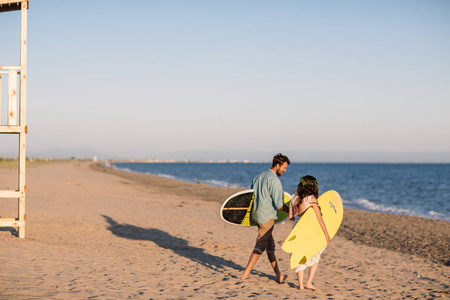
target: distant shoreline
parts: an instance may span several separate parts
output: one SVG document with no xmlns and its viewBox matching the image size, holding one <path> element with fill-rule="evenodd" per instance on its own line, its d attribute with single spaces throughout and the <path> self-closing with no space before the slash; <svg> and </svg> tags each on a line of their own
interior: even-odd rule
<svg viewBox="0 0 450 300">
<path fill-rule="evenodd" d="M 193 160 L 159 159 L 150 159 L 140 160 L 130 159 L 128 160 L 103 160 L 102 163 L 166 163 L 233 163 L 254 164 L 258 164 L 265 163 L 269 164 L 272 162 L 266 161 L 261 161 L 239 160 Z M 450 162 L 442 162 L 444 163 L 436 162 L 306 162 L 292 161 L 291 164 L 370 164 L 374 164 L 378 165 L 382 164 L 393 165 L 397 164 L 404 165 L 450 165 Z"/>
</svg>

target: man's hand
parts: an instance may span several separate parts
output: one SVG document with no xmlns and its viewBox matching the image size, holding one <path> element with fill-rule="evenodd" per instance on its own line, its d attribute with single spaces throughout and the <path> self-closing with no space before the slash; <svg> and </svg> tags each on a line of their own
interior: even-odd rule
<svg viewBox="0 0 450 300">
<path fill-rule="evenodd" d="M 279 209 L 287 213 L 289 213 L 289 207 L 283 204 L 283 206 Z"/>
</svg>

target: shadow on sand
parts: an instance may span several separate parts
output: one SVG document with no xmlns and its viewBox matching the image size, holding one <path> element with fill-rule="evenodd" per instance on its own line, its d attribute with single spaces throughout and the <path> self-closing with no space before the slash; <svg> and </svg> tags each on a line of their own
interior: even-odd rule
<svg viewBox="0 0 450 300">
<path fill-rule="evenodd" d="M 181 238 L 175 237 L 161 230 L 153 228 L 144 228 L 124 223 L 120 224 L 110 217 L 102 215 L 109 225 L 107 229 L 111 231 L 115 235 L 119 237 L 134 240 L 150 241 L 155 243 L 162 248 L 171 250 L 178 255 L 189 259 L 215 271 L 223 273 L 225 267 L 232 268 L 240 272 L 244 272 L 244 268 L 230 260 L 224 259 L 224 258 L 205 253 L 204 249 L 189 246 L 187 241 Z"/>
<path fill-rule="evenodd" d="M 18 236 L 18 230 L 12 227 L 0 227 L 0 232 L 4 232 L 8 231 L 12 234 L 11 235 L 19 237 Z"/>
</svg>

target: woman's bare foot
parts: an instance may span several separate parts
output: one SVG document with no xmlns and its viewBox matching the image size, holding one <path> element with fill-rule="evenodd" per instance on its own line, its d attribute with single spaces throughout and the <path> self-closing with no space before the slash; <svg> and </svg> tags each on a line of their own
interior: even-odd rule
<svg viewBox="0 0 450 300">
<path fill-rule="evenodd" d="M 315 286 L 311 284 L 312 285 L 306 285 L 305 289 L 311 290 L 314 291 L 316 290 Z"/>
</svg>

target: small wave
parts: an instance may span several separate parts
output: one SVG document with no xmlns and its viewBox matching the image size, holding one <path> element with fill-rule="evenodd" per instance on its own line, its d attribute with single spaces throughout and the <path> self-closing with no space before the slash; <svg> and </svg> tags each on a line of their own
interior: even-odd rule
<svg viewBox="0 0 450 300">
<path fill-rule="evenodd" d="M 430 211 L 429 214 L 432 215 L 441 216 L 445 216 L 445 214 L 436 212 L 434 211 Z"/>
<path fill-rule="evenodd" d="M 194 183 L 200 183 L 214 186 L 223 187 L 238 188 L 242 186 L 235 184 L 229 182 L 216 180 L 203 180 L 187 178 L 183 178 L 171 175 L 165 174 L 152 174 L 148 173 L 148 174 L 169 179 L 177 180 L 182 181 Z"/>
<path fill-rule="evenodd" d="M 118 167 L 115 166 L 111 167 L 111 168 L 122 171 L 133 173 L 140 173 L 138 172 L 128 168 Z"/>
<path fill-rule="evenodd" d="M 203 181 L 199 181 L 199 182 L 210 185 L 221 187 L 237 188 L 241 188 L 241 186 L 237 184 L 230 183 L 225 181 L 211 180 L 201 180 Z"/>
<path fill-rule="evenodd" d="M 450 221 L 450 216 L 443 213 L 441 213 L 433 211 L 429 211 L 428 214 L 433 218 L 446 221 Z"/>
<path fill-rule="evenodd" d="M 413 210 L 396 207 L 381 205 L 383 204 L 378 204 L 366 199 L 359 199 L 355 200 L 343 200 L 344 205 L 350 208 L 358 209 L 368 211 L 387 213 L 402 215 L 414 216 L 426 218 L 435 219 L 446 221 L 450 221 L 450 215 L 445 215 L 447 214 L 440 213 L 433 211 L 425 212 L 421 212 Z"/>
<path fill-rule="evenodd" d="M 142 174 L 144 174 L 151 175 L 168 179 L 194 183 L 201 183 L 214 186 L 222 187 L 237 188 L 241 188 L 242 186 L 228 182 L 224 181 L 214 180 L 198 180 L 179 177 L 172 175 L 160 173 L 154 173 L 147 172 Z M 126 168 L 121 167 L 119 168 L 113 167 L 115 168 L 119 170 L 120 170 L 133 173 L 142 173 L 137 171 Z"/>
<path fill-rule="evenodd" d="M 181 178 L 176 177 L 176 176 L 165 174 L 154 174 L 150 173 L 146 172 L 148 173 L 144 173 L 148 175 L 153 175 L 155 176 L 164 178 L 169 179 L 183 181 L 188 181 Z"/>
<path fill-rule="evenodd" d="M 381 212 L 385 212 L 389 213 L 400 214 L 409 215 L 414 213 L 414 211 L 408 209 L 404 209 L 395 207 L 391 207 L 385 206 L 381 204 L 377 204 L 366 199 L 359 199 L 355 201 L 357 205 L 364 207 L 370 210 Z"/>
</svg>

